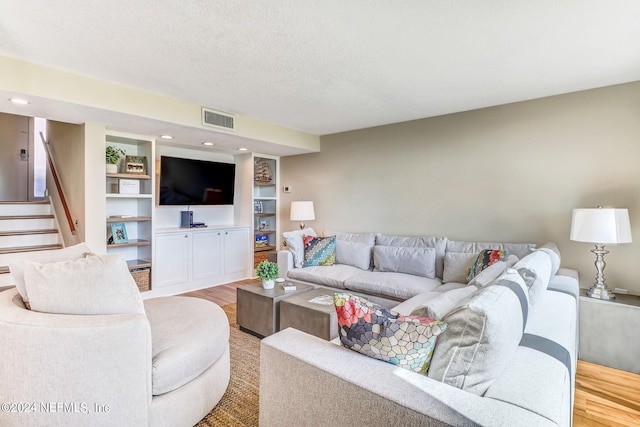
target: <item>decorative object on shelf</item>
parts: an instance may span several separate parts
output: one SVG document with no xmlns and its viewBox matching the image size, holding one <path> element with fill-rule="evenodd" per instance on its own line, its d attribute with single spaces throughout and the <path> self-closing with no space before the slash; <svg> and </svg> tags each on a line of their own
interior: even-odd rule
<svg viewBox="0 0 640 427">
<path fill-rule="evenodd" d="M 254 204 L 254 213 L 260 214 L 263 213 L 263 209 L 262 202 L 260 201 L 255 201 Z"/>
<path fill-rule="evenodd" d="M 268 183 L 272 182 L 273 177 L 272 176 L 271 168 L 268 163 L 268 162 L 262 159 L 258 159 L 255 161 L 254 174 L 254 181 L 259 182 Z"/>
<path fill-rule="evenodd" d="M 291 201 L 291 207 L 290 220 L 295 221 L 300 221 L 299 225 L 301 230 L 305 228 L 304 221 L 311 220 L 315 220 L 314 206 L 312 201 Z"/>
<path fill-rule="evenodd" d="M 120 158 L 126 155 L 126 151 L 120 148 L 114 146 L 108 145 L 105 150 L 106 164 L 106 174 L 118 174 L 118 162 Z"/>
<path fill-rule="evenodd" d="M 118 179 L 118 192 L 121 194 L 140 194 L 140 181 L 136 179 Z"/>
<path fill-rule="evenodd" d="M 258 248 L 264 248 L 268 246 L 269 246 L 268 237 L 267 235 L 257 235 L 255 238 L 255 247 Z"/>
<path fill-rule="evenodd" d="M 267 230 L 267 222 L 263 220 L 261 220 L 259 226 L 259 231 L 263 231 Z"/>
<path fill-rule="evenodd" d="M 128 238 L 126 228 L 124 222 L 120 222 L 116 223 L 111 223 L 111 227 L 113 242 L 115 244 L 119 244 L 128 243 Z"/>
<path fill-rule="evenodd" d="M 142 175 L 146 174 L 147 168 L 146 163 L 147 165 L 147 160 L 145 156 L 125 156 L 125 169 L 126 173 Z"/>
<path fill-rule="evenodd" d="M 596 255 L 595 266 L 597 270 L 596 281 L 586 294 L 590 297 L 605 300 L 615 299 L 615 295 L 606 287 L 604 273 L 605 266 L 604 255 L 610 252 L 604 249 L 604 244 L 630 243 L 632 239 L 629 217 L 627 209 L 603 208 L 599 205 L 598 208 L 573 210 L 570 236 L 570 240 L 574 241 L 594 243 L 596 248 L 590 251 Z"/>
<path fill-rule="evenodd" d="M 264 289 L 274 289 L 275 280 L 279 277 L 279 268 L 277 263 L 268 261 L 263 261 L 256 267 L 256 274 L 261 281 Z"/>
</svg>

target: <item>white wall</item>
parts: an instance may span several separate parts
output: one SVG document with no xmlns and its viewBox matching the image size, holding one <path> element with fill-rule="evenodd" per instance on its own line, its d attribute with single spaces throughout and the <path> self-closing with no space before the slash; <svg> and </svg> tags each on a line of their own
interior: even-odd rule
<svg viewBox="0 0 640 427">
<path fill-rule="evenodd" d="M 85 163 L 85 142 L 84 125 L 78 125 L 53 121 L 47 121 L 47 138 L 50 150 L 71 216 L 72 221 L 76 224 L 76 236 L 71 234 L 63 208 L 56 190 L 55 184 L 49 167 L 47 170 L 47 188 L 51 195 L 62 237 L 67 246 L 85 241 L 85 233 L 87 225 L 87 219 L 85 213 L 85 170 L 93 170 L 89 163 Z M 104 196 L 104 174 L 95 173 L 93 179 L 102 179 L 103 184 L 100 195 Z M 102 247 L 105 243 L 101 242 L 96 248 Z M 103 220 L 105 215 L 101 215 L 99 220 Z M 93 217 L 88 219 L 93 222 Z"/>
<path fill-rule="evenodd" d="M 317 220 L 307 223 L 320 231 L 327 229 L 360 232 L 368 231 L 407 235 L 443 235 L 455 240 L 533 242 L 556 241 L 563 254 L 562 264 L 580 270 L 582 287 L 590 287 L 595 275 L 592 245 L 568 240 L 572 208 L 602 206 L 629 208 L 635 243 L 608 247 L 606 276 L 609 287 L 622 287 L 640 295 L 639 268 L 640 244 L 640 82 L 461 113 L 322 137 L 320 153 L 281 158 L 281 184 L 292 186 L 292 194 L 282 193 L 283 230 L 296 229 L 298 225 L 288 221 L 290 200 L 314 200 Z"/>
</svg>

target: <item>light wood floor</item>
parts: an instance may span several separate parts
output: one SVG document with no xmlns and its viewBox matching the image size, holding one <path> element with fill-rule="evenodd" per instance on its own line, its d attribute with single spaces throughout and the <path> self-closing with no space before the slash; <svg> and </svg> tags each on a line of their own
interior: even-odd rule
<svg viewBox="0 0 640 427">
<path fill-rule="evenodd" d="M 578 361 L 574 408 L 574 427 L 617 426 L 640 426 L 640 375 L 610 368 L 583 361 Z M 238 286 L 257 282 L 255 280 L 244 280 L 188 293 L 187 295 L 203 298 L 212 301 L 221 306 L 236 302 L 236 290 Z"/>
</svg>

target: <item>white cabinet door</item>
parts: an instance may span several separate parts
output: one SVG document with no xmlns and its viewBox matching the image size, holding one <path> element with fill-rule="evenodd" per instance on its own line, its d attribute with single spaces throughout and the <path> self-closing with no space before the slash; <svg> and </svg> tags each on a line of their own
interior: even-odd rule
<svg viewBox="0 0 640 427">
<path fill-rule="evenodd" d="M 238 229 L 224 230 L 224 253 L 225 273 L 236 273 L 246 271 L 249 260 L 249 230 L 245 228 Z"/>
<path fill-rule="evenodd" d="M 192 233 L 192 280 L 199 280 L 217 276 L 221 274 L 222 240 L 224 230 L 217 230 L 215 231 L 200 231 Z"/>
<path fill-rule="evenodd" d="M 161 287 L 180 283 L 188 281 L 188 261 L 189 233 L 176 233 L 174 234 L 160 234 L 156 235 L 155 250 L 155 259 L 153 265 L 155 272 L 155 283 L 152 284 L 153 287 Z"/>
</svg>

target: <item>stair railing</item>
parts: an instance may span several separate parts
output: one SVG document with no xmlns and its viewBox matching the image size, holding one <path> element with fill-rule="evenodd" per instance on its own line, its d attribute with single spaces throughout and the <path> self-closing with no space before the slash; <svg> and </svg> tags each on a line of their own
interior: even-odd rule
<svg viewBox="0 0 640 427">
<path fill-rule="evenodd" d="M 70 231 L 72 235 L 76 235 L 76 230 L 74 222 L 71 215 L 70 210 L 65 198 L 64 194 L 54 163 L 49 146 L 49 143 L 45 140 L 43 132 L 39 132 L 40 136 L 47 155 L 47 159 L 50 170 L 61 202 Z"/>
</svg>

